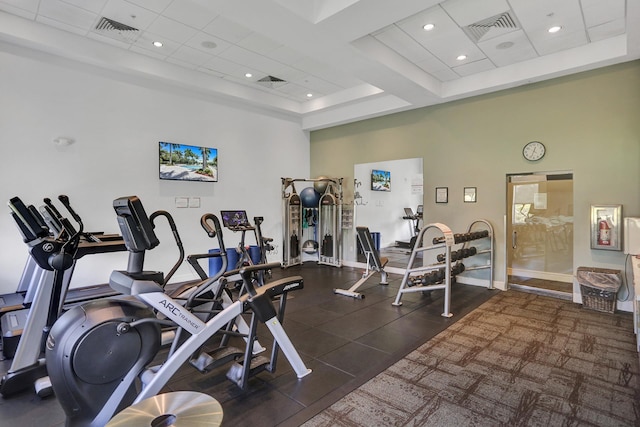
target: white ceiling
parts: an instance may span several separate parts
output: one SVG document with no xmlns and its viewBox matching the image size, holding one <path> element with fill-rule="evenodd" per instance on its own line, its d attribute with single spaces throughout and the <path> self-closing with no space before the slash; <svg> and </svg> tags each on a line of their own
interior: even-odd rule
<svg viewBox="0 0 640 427">
<path fill-rule="evenodd" d="M 166 87 L 175 88 L 299 119 L 303 129 L 312 130 L 367 118 L 445 102 L 640 58 L 640 0 L 209 0 L 0 0 L 0 49 L 15 53 L 50 58 L 54 55 Z M 103 17 L 112 21 L 107 29 L 96 29 Z M 555 24 L 563 29 L 553 35 L 546 30 Z M 422 28 L 426 22 L 436 25 L 429 33 Z M 163 47 L 153 47 L 153 41 L 162 41 Z M 465 60 L 455 59 L 463 53 Z"/>
</svg>

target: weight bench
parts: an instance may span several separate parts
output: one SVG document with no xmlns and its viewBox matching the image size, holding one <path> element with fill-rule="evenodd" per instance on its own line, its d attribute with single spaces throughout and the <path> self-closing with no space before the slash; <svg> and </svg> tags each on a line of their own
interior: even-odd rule
<svg viewBox="0 0 640 427">
<path fill-rule="evenodd" d="M 377 272 L 381 274 L 380 285 L 388 285 L 387 273 L 384 268 L 388 262 L 388 258 L 384 257 L 380 257 L 378 252 L 375 247 L 368 227 L 356 227 L 359 242 L 366 257 L 366 269 L 361 278 L 350 288 L 346 290 L 342 289 L 334 289 L 335 294 L 343 295 L 359 299 L 363 299 L 364 295 L 359 293 L 355 291 L 370 278 L 373 274 Z"/>
</svg>

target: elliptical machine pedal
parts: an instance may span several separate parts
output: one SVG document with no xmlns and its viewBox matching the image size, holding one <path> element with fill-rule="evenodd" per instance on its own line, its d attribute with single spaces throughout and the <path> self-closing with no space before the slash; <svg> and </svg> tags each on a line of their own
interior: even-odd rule
<svg viewBox="0 0 640 427">
<path fill-rule="evenodd" d="M 39 379 L 35 381 L 34 385 L 35 391 L 38 397 L 43 398 L 51 397 L 54 393 L 51 382 L 48 376 Z"/>
<path fill-rule="evenodd" d="M 245 362 L 246 361 L 242 360 L 232 364 L 226 375 L 228 379 L 244 390 L 246 386 L 243 376 L 244 376 Z M 271 360 L 269 358 L 262 356 L 256 356 L 251 358 L 249 366 L 249 371 L 247 379 L 254 376 L 270 367 Z"/>
<path fill-rule="evenodd" d="M 239 359 L 243 356 L 244 351 L 235 347 L 220 347 L 208 352 L 203 352 L 190 360 L 190 364 L 200 372 L 202 373 L 206 373 L 218 367 Z"/>
</svg>

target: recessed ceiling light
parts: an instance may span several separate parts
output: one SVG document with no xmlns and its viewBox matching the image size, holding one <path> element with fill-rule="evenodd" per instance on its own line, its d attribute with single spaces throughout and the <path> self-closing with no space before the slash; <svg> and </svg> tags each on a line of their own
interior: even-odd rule
<svg viewBox="0 0 640 427">
<path fill-rule="evenodd" d="M 201 44 L 201 46 L 208 49 L 212 49 L 217 47 L 217 45 L 215 42 L 211 41 L 203 41 Z"/>
<path fill-rule="evenodd" d="M 435 25 L 431 23 L 430 23 L 423 25 L 423 29 L 426 31 L 430 31 L 434 29 L 435 27 Z"/>
<path fill-rule="evenodd" d="M 162 47 L 163 45 L 163 43 L 159 41 L 154 41 L 153 44 L 155 47 Z"/>
<path fill-rule="evenodd" d="M 462 61 L 468 58 L 467 57 L 467 56 L 463 54 L 464 55 L 460 55 L 456 58 L 458 61 Z"/>
<path fill-rule="evenodd" d="M 253 75 L 250 73 L 245 73 L 245 77 L 247 78 L 251 78 Z"/>
<path fill-rule="evenodd" d="M 560 26 L 553 26 L 548 29 L 549 34 L 550 33 L 555 33 L 561 30 L 563 28 Z"/>
<path fill-rule="evenodd" d="M 312 93 L 308 93 L 305 95 L 309 98 L 313 97 L 313 94 Z"/>
</svg>

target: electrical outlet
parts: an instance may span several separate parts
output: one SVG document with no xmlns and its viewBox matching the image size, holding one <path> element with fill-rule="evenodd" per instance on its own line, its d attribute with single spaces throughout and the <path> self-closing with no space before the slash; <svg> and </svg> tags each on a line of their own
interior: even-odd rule
<svg viewBox="0 0 640 427">
<path fill-rule="evenodd" d="M 189 208 L 200 208 L 200 198 L 198 197 L 190 197 L 188 201 L 188 204 Z"/>
</svg>

